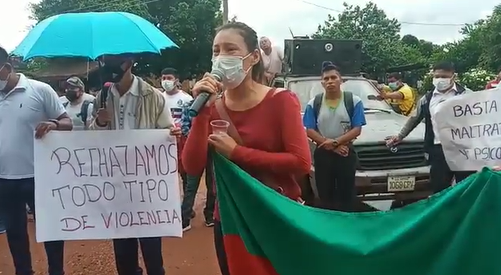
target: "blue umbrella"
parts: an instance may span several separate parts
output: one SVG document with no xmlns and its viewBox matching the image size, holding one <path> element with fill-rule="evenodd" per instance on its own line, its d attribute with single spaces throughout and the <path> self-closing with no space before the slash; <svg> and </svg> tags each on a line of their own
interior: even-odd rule
<svg viewBox="0 0 501 275">
<path fill-rule="evenodd" d="M 163 49 L 171 47 L 178 47 L 175 43 L 155 26 L 148 21 L 136 15 L 124 12 L 92 12 L 88 13 L 71 13 L 56 15 L 42 21 L 34 27 L 11 54 L 23 57 L 24 60 L 36 57 L 85 57 L 93 59 L 106 54 L 141 53 L 145 52 L 158 53 Z"/>
</svg>

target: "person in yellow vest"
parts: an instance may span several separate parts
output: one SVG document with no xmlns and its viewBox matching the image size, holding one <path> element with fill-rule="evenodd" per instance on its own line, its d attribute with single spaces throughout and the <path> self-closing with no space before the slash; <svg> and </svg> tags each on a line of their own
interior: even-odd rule
<svg viewBox="0 0 501 275">
<path fill-rule="evenodd" d="M 388 77 L 388 86 L 391 91 L 386 91 L 383 88 L 380 95 L 381 99 L 385 100 L 392 105 L 393 108 L 398 112 L 406 116 L 410 115 L 413 110 L 415 106 L 415 97 L 413 92 L 411 88 L 406 84 L 402 82 L 402 76 L 398 73 L 391 73 Z"/>
</svg>

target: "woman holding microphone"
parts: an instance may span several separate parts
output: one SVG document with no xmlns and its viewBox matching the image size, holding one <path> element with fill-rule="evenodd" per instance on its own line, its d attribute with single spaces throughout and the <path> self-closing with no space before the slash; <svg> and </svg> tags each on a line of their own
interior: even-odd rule
<svg viewBox="0 0 501 275">
<path fill-rule="evenodd" d="M 301 192 L 296 177 L 308 174 L 311 166 L 311 156 L 301 117 L 299 103 L 295 95 L 289 91 L 277 90 L 261 84 L 264 74 L 257 35 L 255 31 L 245 24 L 238 22 L 230 22 L 218 30 L 213 43 L 213 70 L 219 70 L 224 74 L 220 83 L 207 74 L 193 86 L 193 96 L 196 97 L 201 91 L 212 93 L 210 100 L 193 121 L 192 127 L 183 151 L 183 164 L 188 174 L 201 174 L 205 166 L 209 144 L 219 153 L 231 160 L 255 178 L 293 200 L 300 200 Z M 214 228 L 215 246 L 222 275 L 237 274 L 252 274 L 251 270 L 240 271 L 228 266 L 228 260 L 238 255 L 231 255 L 231 244 L 224 243 L 217 209 L 215 215 L 216 223 Z M 229 125 L 227 133 L 212 133 L 211 121 L 213 125 L 220 123 Z M 222 90 L 222 96 L 217 100 L 217 93 Z"/>
</svg>

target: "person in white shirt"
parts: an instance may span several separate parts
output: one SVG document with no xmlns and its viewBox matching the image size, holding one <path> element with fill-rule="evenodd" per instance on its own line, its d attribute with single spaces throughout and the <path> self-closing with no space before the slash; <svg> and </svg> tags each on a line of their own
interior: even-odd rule
<svg viewBox="0 0 501 275">
<path fill-rule="evenodd" d="M 164 90 L 164 94 L 167 100 L 174 122 L 176 126 L 180 127 L 183 108 L 183 106 L 193 100 L 193 97 L 179 89 L 179 76 L 177 70 L 173 68 L 166 68 L 162 70 L 162 86 Z"/>
<path fill-rule="evenodd" d="M 83 96 L 83 100 L 85 100 L 93 102 L 93 101 L 95 98 L 95 96 L 87 93 L 83 93 L 82 98 Z M 63 104 L 67 103 L 69 101 L 67 97 L 66 96 L 66 89 L 65 91 L 65 95 L 60 96 L 59 99 Z"/>
<path fill-rule="evenodd" d="M 112 84 L 103 88 L 97 95 L 94 107 L 95 118 L 89 126 L 89 129 L 106 130 L 157 129 L 170 129 L 170 135 L 181 136 L 181 129 L 175 128 L 168 102 L 161 92 L 140 78 L 132 74 L 131 70 L 134 64 L 133 56 L 129 55 L 104 56 L 101 61 L 103 64 L 101 73 L 104 80 L 112 82 Z M 153 238 L 141 238 L 117 239 L 113 240 L 117 270 L 119 275 L 142 274 L 142 270 L 139 266 L 138 257 L 138 241 L 140 244 L 142 253 L 148 275 L 164 275 L 165 271 L 163 265 L 161 237 Z"/>
<path fill-rule="evenodd" d="M 166 68 L 161 71 L 162 77 L 162 86 L 164 90 L 164 95 L 167 100 L 168 107 L 170 110 L 173 117 L 174 123 L 177 127 L 181 127 L 181 120 L 184 106 L 189 104 L 193 99 L 193 97 L 183 91 L 179 89 L 179 74 L 175 68 Z M 183 190 L 185 190 L 188 183 L 188 177 L 184 170 L 182 166 L 181 154 L 183 149 L 186 138 L 183 136 L 178 139 L 178 163 L 179 171 L 182 181 Z M 194 216 L 194 212 L 192 210 L 192 216 Z"/>
<path fill-rule="evenodd" d="M 72 120 L 73 124 L 73 130 L 86 130 L 91 122 L 92 120 L 92 115 L 94 96 L 90 100 L 85 98 L 85 86 L 83 82 L 80 78 L 74 76 L 69 78 L 66 82 L 65 96 L 68 101 L 62 104 L 66 109 L 67 113 Z"/>
<path fill-rule="evenodd" d="M 30 79 L 22 74 L 16 74 L 11 64 L 6 50 L 0 47 L 0 214 L 5 216 L 7 239 L 15 268 L 14 274 L 21 275 L 28 275 L 35 274 L 32 267 L 27 225 L 26 204 L 35 211 L 34 160 L 34 138 L 43 138 L 50 130 L 72 130 L 72 122 L 58 98 L 57 94 L 51 86 L 45 83 Z M 54 241 L 44 243 L 49 269 L 43 274 L 56 275 L 64 275 L 64 241 Z"/>
<path fill-rule="evenodd" d="M 266 37 L 260 37 L 260 47 L 262 51 L 262 59 L 265 71 L 265 75 L 268 82 L 269 82 L 278 74 L 282 72 L 283 59 L 284 59 L 283 51 L 277 46 L 272 46 L 270 39 Z"/>
<path fill-rule="evenodd" d="M 438 127 L 435 122 L 436 114 L 442 103 L 457 96 L 473 92 L 465 88 L 455 81 L 456 77 L 454 63 L 445 61 L 435 64 L 433 68 L 433 81 L 434 89 L 426 93 L 417 103 L 417 107 L 414 115 L 410 117 L 398 135 L 388 138 L 386 142 L 388 147 L 397 147 L 403 140 L 409 134 L 423 121 L 425 126 L 424 143 L 424 149 L 428 156 L 430 167 L 430 183 L 433 193 L 437 193 L 451 186 L 453 178 L 458 183 L 477 171 L 452 171 L 447 163 L 438 134 Z"/>
</svg>

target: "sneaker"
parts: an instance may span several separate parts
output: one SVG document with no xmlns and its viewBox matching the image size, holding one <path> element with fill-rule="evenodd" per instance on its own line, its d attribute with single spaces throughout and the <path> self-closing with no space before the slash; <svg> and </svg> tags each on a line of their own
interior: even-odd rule
<svg viewBox="0 0 501 275">
<path fill-rule="evenodd" d="M 191 230 L 191 224 L 189 223 L 185 224 L 183 224 L 183 232 L 185 232 Z"/>
<path fill-rule="evenodd" d="M 213 227 L 214 225 L 214 220 L 212 219 L 207 219 L 205 222 L 205 226 L 208 227 Z"/>
</svg>

